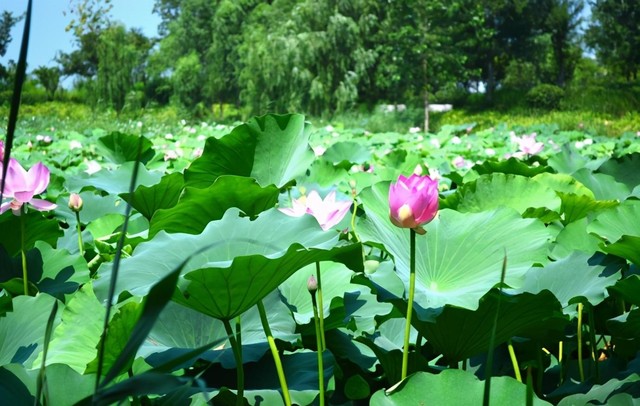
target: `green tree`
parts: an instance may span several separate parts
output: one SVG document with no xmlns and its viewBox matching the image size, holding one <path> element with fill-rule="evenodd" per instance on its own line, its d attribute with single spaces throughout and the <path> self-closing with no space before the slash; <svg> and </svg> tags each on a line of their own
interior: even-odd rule
<svg viewBox="0 0 640 406">
<path fill-rule="evenodd" d="M 12 40 L 11 34 L 11 30 L 13 27 L 22 17 L 16 17 L 10 12 L 4 11 L 0 19 L 0 57 L 2 57 L 6 54 L 8 46 Z M 12 74 L 11 75 L 12 70 L 10 66 L 8 67 L 0 64 L 0 86 L 5 87 L 10 86 Z"/>
<path fill-rule="evenodd" d="M 591 23 L 586 33 L 586 42 L 595 51 L 598 58 L 604 65 L 623 76 L 628 80 L 637 79 L 637 75 L 640 68 L 640 0 L 595 0 L 591 7 L 592 15 Z"/>
<path fill-rule="evenodd" d="M 549 12 L 545 22 L 545 29 L 550 35 L 550 40 L 553 58 L 553 71 L 555 78 L 555 83 L 559 86 L 564 86 L 569 79 L 573 76 L 573 72 L 581 56 L 581 49 L 579 45 L 578 29 L 581 23 L 581 15 L 584 8 L 584 3 L 580 0 L 549 0 Z"/>
<path fill-rule="evenodd" d="M 54 100 L 55 94 L 59 87 L 61 72 L 58 67 L 51 67 L 41 66 L 33 70 L 33 73 L 36 77 L 39 83 L 44 87 L 47 94 L 47 100 Z"/>
</svg>

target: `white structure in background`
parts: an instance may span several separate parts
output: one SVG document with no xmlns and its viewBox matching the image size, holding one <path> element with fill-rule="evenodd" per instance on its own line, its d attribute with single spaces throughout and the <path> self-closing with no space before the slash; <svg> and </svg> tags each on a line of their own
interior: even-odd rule
<svg viewBox="0 0 640 406">
<path fill-rule="evenodd" d="M 429 104 L 429 111 L 432 112 L 444 112 L 451 111 L 453 108 L 452 104 Z"/>
</svg>

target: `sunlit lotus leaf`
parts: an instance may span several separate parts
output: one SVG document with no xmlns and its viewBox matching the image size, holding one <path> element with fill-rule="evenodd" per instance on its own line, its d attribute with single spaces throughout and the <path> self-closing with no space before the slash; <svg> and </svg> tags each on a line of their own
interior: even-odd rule
<svg viewBox="0 0 640 406">
<path fill-rule="evenodd" d="M 207 140 L 202 156 L 194 161 L 185 172 L 185 182 L 187 186 L 202 188 L 209 187 L 220 175 L 232 175 L 252 177 L 262 186 L 274 185 L 280 189 L 303 175 L 314 160 L 314 155 L 308 143 L 309 136 L 303 115 L 292 114 L 288 115 L 269 115 L 253 118 L 246 123 L 237 127 L 230 133 L 220 139 L 211 138 Z"/>
<path fill-rule="evenodd" d="M 35 297 L 25 296 L 18 296 L 13 299 L 13 310 L 0 319 L 0 367 L 12 363 L 18 363 L 30 367 L 42 349 L 45 329 L 55 298 L 46 294 L 39 294 Z M 60 319 L 57 315 L 54 325 L 59 323 Z"/>
<path fill-rule="evenodd" d="M 585 217 L 590 214 L 601 211 L 605 209 L 617 206 L 619 202 L 615 200 L 598 200 L 586 195 L 579 195 L 572 193 L 568 193 L 558 192 L 562 202 L 561 210 L 564 224 L 568 224 Z"/>
<path fill-rule="evenodd" d="M 524 275 L 534 263 L 546 264 L 549 238 L 554 233 L 537 220 L 523 219 L 514 209 L 501 208 L 478 213 L 460 213 L 447 209 L 441 210 L 436 219 L 426 226 L 427 234 L 416 238 L 416 292 L 415 301 L 421 309 L 436 308 L 449 304 L 476 310 L 480 298 L 500 280 L 503 258 L 507 255 L 506 283 L 516 289 L 522 285 Z M 394 227 L 389 220 L 388 195 L 389 183 L 381 182 L 364 191 L 360 195 L 366 211 L 366 220 L 361 222 L 357 229 L 363 241 L 371 241 L 384 245 L 393 256 L 399 276 L 408 287 L 409 265 L 409 230 Z"/>
<path fill-rule="evenodd" d="M 581 219 L 573 221 L 560 230 L 553 245 L 552 253 L 552 257 L 556 259 L 562 258 L 572 254 L 575 251 L 580 251 L 591 254 L 599 250 L 601 240 L 596 236 L 587 232 L 588 222 L 587 217 L 582 217 Z"/>
<path fill-rule="evenodd" d="M 87 224 L 107 214 L 117 214 L 124 215 L 125 211 L 125 204 L 119 196 L 111 194 L 103 196 L 97 193 L 87 190 L 79 194 L 83 202 L 83 206 L 80 217 L 81 224 Z M 72 211 L 68 208 L 69 196 L 58 197 L 56 203 L 58 206 L 54 211 L 57 217 L 62 218 L 70 225 L 75 226 L 76 222 L 76 213 Z"/>
<path fill-rule="evenodd" d="M 561 201 L 553 189 L 533 179 L 517 175 L 496 173 L 489 175 L 484 175 L 473 182 L 467 183 L 460 189 L 462 197 L 457 209 L 462 212 L 479 212 L 494 209 L 501 206 L 510 207 L 523 214 L 528 208 L 545 208 L 549 210 L 559 212 Z"/>
<path fill-rule="evenodd" d="M 594 404 L 609 405 L 635 405 L 637 402 L 637 398 L 627 399 L 627 402 L 614 403 L 612 398 L 617 397 L 616 393 L 625 394 L 625 388 L 637 387 L 640 377 L 637 373 L 634 373 L 621 380 L 613 378 L 601 385 L 596 384 L 586 393 L 580 393 L 568 396 L 559 402 L 557 406 L 568 406 Z"/>
<path fill-rule="evenodd" d="M 471 404 L 478 405 L 483 403 L 483 397 L 485 382 L 481 381 L 471 372 L 454 369 L 447 369 L 438 374 L 434 374 L 423 372 L 418 372 L 409 376 L 407 380 L 389 392 L 382 390 L 376 391 L 370 401 L 370 406 L 403 406 L 415 403 L 417 399 L 427 405 L 454 406 Z M 491 388 L 490 405 L 496 405 L 526 404 L 526 385 L 513 378 L 506 377 L 493 377 L 491 381 Z M 538 398 L 534 394 L 533 405 L 552 405 Z"/>
<path fill-rule="evenodd" d="M 555 191 L 570 194 L 589 197 L 593 199 L 595 198 L 594 193 L 588 188 L 567 174 L 561 174 L 544 172 L 533 177 L 537 182 L 549 187 Z"/>
<path fill-rule="evenodd" d="M 160 183 L 150 186 L 141 185 L 137 187 L 131 198 L 127 192 L 122 194 L 123 199 L 131 204 L 133 208 L 142 214 L 146 218 L 150 220 L 156 211 L 160 209 L 168 209 L 176 205 L 184 186 L 183 175 L 177 172 L 162 177 Z"/>
<path fill-rule="evenodd" d="M 586 168 L 583 168 L 573 173 L 573 176 L 580 182 L 593 191 L 594 195 L 597 200 L 615 200 L 624 201 L 630 194 L 630 188 L 623 183 L 617 182 L 612 176 L 600 173 L 594 173 Z"/>
<path fill-rule="evenodd" d="M 587 232 L 594 233 L 604 239 L 609 243 L 617 242 L 623 235 L 632 236 L 640 236 L 640 201 L 632 200 L 628 200 L 616 207 L 607 210 L 600 213 L 591 224 L 587 227 Z"/>
<path fill-rule="evenodd" d="M 279 191 L 274 185 L 262 187 L 252 178 L 225 175 L 220 177 L 210 186 L 202 189 L 187 187 L 176 205 L 170 208 L 158 210 L 151 220 L 149 235 L 154 237 L 160 230 L 169 233 L 178 233 L 199 234 L 210 221 L 221 219 L 226 210 L 232 207 L 237 207 L 247 216 L 253 217 L 265 210 L 274 207 L 278 199 Z"/>
<path fill-rule="evenodd" d="M 362 258 L 359 244 L 341 246 L 338 242 L 338 234 L 331 231 L 323 232 L 313 216 L 290 217 L 274 209 L 261 213 L 256 220 L 239 217 L 238 209 L 229 209 L 221 220 L 211 222 L 199 235 L 158 233 L 153 240 L 138 245 L 131 257 L 122 261 L 116 289 L 116 295 L 125 290 L 135 295 L 144 295 L 152 284 L 176 267 L 189 256 L 193 256 L 184 268 L 183 277 L 179 283 L 181 293 L 177 292 L 175 299 L 190 307 L 215 317 L 231 318 L 251 307 L 300 268 L 316 261 L 335 261 L 344 263 L 354 270 L 362 270 Z M 99 271 L 102 276 L 94 285 L 99 297 L 106 293 L 110 277 L 110 271 L 103 266 Z"/>
<path fill-rule="evenodd" d="M 322 159 L 316 159 L 309 168 L 308 175 L 303 181 L 304 184 L 316 184 L 322 187 L 331 187 L 342 183 L 346 183 L 349 173 L 343 168 L 334 166 L 332 163 Z"/>
<path fill-rule="evenodd" d="M 372 159 L 372 154 L 366 146 L 352 141 L 346 141 L 344 142 L 338 142 L 329 147 L 322 156 L 322 159 L 327 161 L 335 165 L 348 169 L 353 165 L 358 164 L 371 163 Z"/>
<path fill-rule="evenodd" d="M 128 192 L 135 162 L 127 162 L 113 170 L 103 169 L 95 173 L 90 175 L 83 173 L 67 177 L 65 184 L 66 189 L 77 193 L 81 191 L 85 188 L 93 188 L 104 191 L 108 193 L 116 195 L 121 193 Z M 137 180 L 138 185 L 150 186 L 158 183 L 161 179 L 162 174 L 158 172 L 150 172 L 142 165 L 140 165 Z"/>
<path fill-rule="evenodd" d="M 96 144 L 99 154 L 117 164 L 122 164 L 129 161 L 134 161 L 138 160 L 143 163 L 147 163 L 155 154 L 152 142 L 146 138 L 119 132 L 113 132 L 98 139 Z M 141 146 L 140 154 L 137 152 Z"/>
<path fill-rule="evenodd" d="M 608 274 L 604 272 L 605 266 L 597 264 L 591 264 L 590 259 L 594 254 L 576 251 L 563 259 L 546 264 L 543 268 L 538 267 L 532 268 L 525 276 L 524 284 L 518 291 L 536 293 L 546 290 L 551 291 L 561 304 L 566 315 L 575 316 L 577 312 L 574 305 L 579 301 L 586 301 L 595 307 L 607 297 L 606 288 L 615 284 L 620 275 L 614 273 Z"/>
</svg>

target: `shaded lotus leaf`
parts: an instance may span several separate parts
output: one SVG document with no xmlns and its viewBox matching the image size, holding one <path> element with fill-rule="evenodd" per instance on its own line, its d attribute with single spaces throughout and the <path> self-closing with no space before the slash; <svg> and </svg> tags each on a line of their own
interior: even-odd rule
<svg viewBox="0 0 640 406">
<path fill-rule="evenodd" d="M 151 220 L 149 233 L 151 237 L 162 231 L 169 233 L 180 233 L 197 234 L 201 232 L 209 222 L 221 219 L 227 209 L 237 207 L 247 216 L 254 217 L 263 211 L 274 207 L 277 202 L 279 191 L 274 185 L 262 187 L 252 178 L 233 176 L 220 176 L 208 187 L 200 189 L 191 187 L 186 188 L 175 206 L 165 209 L 159 209 Z"/>
<path fill-rule="evenodd" d="M 362 270 L 362 257 L 359 244 L 341 246 L 338 241 L 339 234 L 329 231 L 324 233 L 313 216 L 290 217 L 274 209 L 261 213 L 256 220 L 239 217 L 238 209 L 229 209 L 221 220 L 210 222 L 200 234 L 168 234 L 161 230 L 151 241 L 138 244 L 132 256 L 121 261 L 120 272 L 115 291 L 116 295 L 125 290 L 134 295 L 144 295 L 153 283 L 164 276 L 190 256 L 190 261 L 185 265 L 175 300 L 211 316 L 223 318 L 236 316 L 249 308 L 303 266 L 319 261 L 335 261 L 344 263 L 356 271 Z M 104 264 L 99 271 L 102 277 L 96 281 L 94 286 L 99 297 L 107 293 L 110 279 L 109 265 Z"/>
<path fill-rule="evenodd" d="M 146 186 L 142 185 L 138 186 L 132 195 L 125 193 L 121 194 L 122 198 L 146 218 L 150 220 L 156 211 L 162 209 L 168 209 L 176 205 L 184 186 L 183 174 L 177 172 L 163 176 L 159 183 L 152 186 Z"/>
<path fill-rule="evenodd" d="M 545 208 L 552 211 L 559 212 L 561 204 L 561 200 L 553 189 L 540 183 L 533 179 L 517 175 L 495 173 L 488 175 L 484 175 L 473 182 L 467 183 L 460 188 L 461 199 L 457 209 L 462 212 L 479 212 L 494 209 L 501 206 L 510 207 L 523 214 L 528 208 Z"/>
<path fill-rule="evenodd" d="M 562 306 L 564 313 L 574 317 L 577 313 L 575 306 L 571 306 L 583 298 L 593 306 L 599 305 L 606 297 L 606 288 L 615 284 L 619 276 L 617 273 L 607 274 L 603 265 L 588 263 L 594 254 L 576 251 L 568 256 L 557 261 L 549 263 L 542 267 L 534 267 L 526 274 L 523 285 L 518 291 L 522 292 L 537 293 L 546 290 L 552 292 Z"/>
<path fill-rule="evenodd" d="M 623 236 L 640 236 L 640 201 L 628 200 L 615 207 L 602 212 L 587 226 L 587 231 L 591 233 L 595 233 L 609 243 L 617 242 Z"/>
<path fill-rule="evenodd" d="M 606 253 L 618 256 L 626 259 L 638 266 L 640 266 L 640 236 L 630 236 L 624 235 L 617 241 L 612 244 L 607 245 L 601 250 Z"/>
<path fill-rule="evenodd" d="M 67 190 L 80 192 L 87 188 L 94 188 L 115 195 L 129 191 L 130 182 L 135 162 L 127 162 L 113 170 L 103 169 L 90 175 L 85 173 L 69 176 L 66 178 L 65 187 Z M 158 172 L 150 172 L 142 165 L 140 164 L 137 179 L 137 185 L 151 186 L 156 184 L 161 180 L 162 174 Z"/>
<path fill-rule="evenodd" d="M 549 261 L 547 255 L 549 240 L 553 232 L 537 220 L 523 219 L 514 209 L 503 208 L 477 213 L 461 213 L 446 209 L 440 211 L 436 219 L 425 227 L 427 231 L 426 236 L 416 236 L 416 284 L 415 301 L 418 307 L 424 309 L 436 309 L 448 304 L 476 310 L 480 298 L 500 281 L 503 258 L 507 256 L 506 284 L 517 289 L 522 285 L 524 275 L 534 263 L 545 264 Z M 408 287 L 409 267 L 409 230 L 393 226 L 388 217 L 388 182 L 381 182 L 363 191 L 360 195 L 366 211 L 366 220 L 360 222 L 357 228 L 362 240 L 382 244 L 393 257 L 398 275 Z"/>
<path fill-rule="evenodd" d="M 612 176 L 600 173 L 594 173 L 586 168 L 584 168 L 575 172 L 573 175 L 577 180 L 593 191 L 594 195 L 597 200 L 616 200 L 623 201 L 630 195 L 630 191 L 629 187 L 622 183 L 616 181 Z"/>
<path fill-rule="evenodd" d="M 34 404 L 35 382 L 35 371 L 27 371 L 22 365 L 16 364 L 10 364 L 0 367 L 0 398 L 5 403 L 11 405 L 19 405 Z"/>
<path fill-rule="evenodd" d="M 637 387 L 640 381 L 640 377 L 636 372 L 621 380 L 614 378 L 601 385 L 595 385 L 586 393 L 581 393 L 568 396 L 559 402 L 557 406 L 567 406 L 593 404 L 598 404 L 615 405 L 611 400 L 619 393 L 623 393 L 631 387 Z M 633 399 L 632 402 L 626 404 L 636 404 L 637 399 Z M 626 403 L 618 403 L 622 405 Z"/>
<path fill-rule="evenodd" d="M 13 299 L 13 310 L 0 319 L 0 341 L 2 345 L 0 349 L 0 367 L 14 362 L 27 367 L 31 367 L 35 359 L 42 350 L 45 329 L 55 298 L 46 294 L 39 294 L 35 297 L 27 296 L 18 296 Z M 60 320 L 59 315 L 54 322 L 54 326 L 58 324 Z"/>
<path fill-rule="evenodd" d="M 427 405 L 451 406 L 468 405 L 479 405 L 483 403 L 483 397 L 485 382 L 478 379 L 473 373 L 455 369 L 447 369 L 436 375 L 425 372 L 418 372 L 409 376 L 405 381 L 391 391 L 379 390 L 371 397 L 370 406 L 404 406 L 421 402 Z M 525 404 L 527 389 L 525 385 L 510 377 L 492 377 L 491 384 L 490 405 L 504 405 Z M 534 396 L 533 405 L 550 405 L 551 404 Z"/>
<path fill-rule="evenodd" d="M 489 159 L 479 164 L 476 164 L 470 169 L 479 175 L 498 173 L 525 176 L 523 177 L 533 177 L 540 174 L 551 172 L 552 168 L 545 166 L 532 166 L 527 164 L 521 160 L 511 157 L 510 159 L 504 160 Z"/>
<path fill-rule="evenodd" d="M 640 276 L 636 275 L 631 275 L 619 281 L 616 284 L 608 288 L 610 292 L 612 292 L 618 295 L 628 303 L 640 306 Z"/>
<path fill-rule="evenodd" d="M 145 164 L 154 157 L 155 153 L 153 149 L 153 144 L 148 138 L 117 132 L 113 132 L 99 138 L 96 144 L 98 153 L 114 163 L 118 164 L 122 164 L 126 162 L 138 160 Z M 141 147 L 140 154 L 138 157 L 139 147 Z"/>
<path fill-rule="evenodd" d="M 29 250 L 35 246 L 36 242 L 41 241 L 53 246 L 58 238 L 63 235 L 57 220 L 44 218 L 43 213 L 30 209 L 27 213 L 20 216 L 16 216 L 9 212 L 5 212 L 0 218 L 0 228 L 2 231 L 0 234 L 0 249 L 4 248 L 5 252 L 11 257 L 16 256 L 22 249 Z M 25 232 L 24 241 L 24 247 L 21 243 L 21 232 L 22 226 L 21 222 L 24 222 L 24 228 Z"/>
<path fill-rule="evenodd" d="M 631 189 L 632 189 L 640 185 L 640 153 L 636 152 L 631 154 L 624 155 L 618 158 L 610 158 L 598 168 L 598 172 L 613 176 L 615 180 L 624 184 Z"/>
<path fill-rule="evenodd" d="M 640 309 L 636 308 L 632 310 L 607 321 L 607 326 L 612 336 L 625 339 L 640 339 Z"/>
<path fill-rule="evenodd" d="M 338 142 L 327 148 L 321 158 L 335 165 L 349 169 L 352 165 L 359 164 L 370 163 L 372 159 L 372 154 L 366 146 L 352 141 L 346 141 L 342 142 Z"/>
<path fill-rule="evenodd" d="M 299 114 L 279 115 L 272 114 L 253 118 L 246 123 L 234 128 L 230 133 L 219 139 L 211 137 L 206 142 L 202 156 L 194 161 L 185 172 L 185 185 L 193 187 L 202 188 L 209 187 L 220 175 L 231 175 L 253 177 L 260 186 L 274 185 L 279 188 L 285 187 L 304 174 L 314 160 L 314 155 L 309 145 L 309 134 L 305 124 L 304 116 Z"/>
</svg>

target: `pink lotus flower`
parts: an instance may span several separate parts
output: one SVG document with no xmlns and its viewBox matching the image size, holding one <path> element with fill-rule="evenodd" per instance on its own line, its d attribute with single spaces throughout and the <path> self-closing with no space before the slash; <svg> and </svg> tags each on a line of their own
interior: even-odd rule
<svg viewBox="0 0 640 406">
<path fill-rule="evenodd" d="M 352 204 L 352 201 L 336 201 L 336 191 L 331 191 L 323 200 L 315 189 L 307 195 L 293 201 L 293 206 L 290 208 L 278 208 L 281 212 L 294 217 L 299 217 L 305 214 L 310 214 L 315 217 L 322 229 L 326 231 L 340 222 L 349 210 Z"/>
<path fill-rule="evenodd" d="M 4 159 L 4 154 L 5 148 L 4 143 L 1 139 L 0 142 L 0 166 Z M 1 165 L 0 167 L 1 169 Z M 1 177 L 1 173 L 0 175 Z"/>
<path fill-rule="evenodd" d="M 11 209 L 15 215 L 20 215 L 21 211 L 23 205 L 28 203 L 37 210 L 42 211 L 47 211 L 56 208 L 56 204 L 40 199 L 34 198 L 34 196 L 45 191 L 49 183 L 50 177 L 50 172 L 42 163 L 38 163 L 26 171 L 17 160 L 11 158 L 7 171 L 3 197 L 9 198 L 13 199 L 0 205 L 0 215 L 9 209 Z"/>
<path fill-rule="evenodd" d="M 542 151 L 544 147 L 544 143 L 540 142 L 536 142 L 535 138 L 537 134 L 533 133 L 530 135 L 524 135 L 520 138 L 515 137 L 514 141 L 518 144 L 519 149 L 522 154 L 529 155 L 535 155 Z"/>
<path fill-rule="evenodd" d="M 389 192 L 390 219 L 392 223 L 398 227 L 414 229 L 419 234 L 424 234 L 425 230 L 421 226 L 433 220 L 437 214 L 438 208 L 438 182 L 432 179 L 428 176 L 421 176 L 414 174 L 408 178 L 400 174 L 397 182 L 390 185 Z"/>
</svg>

